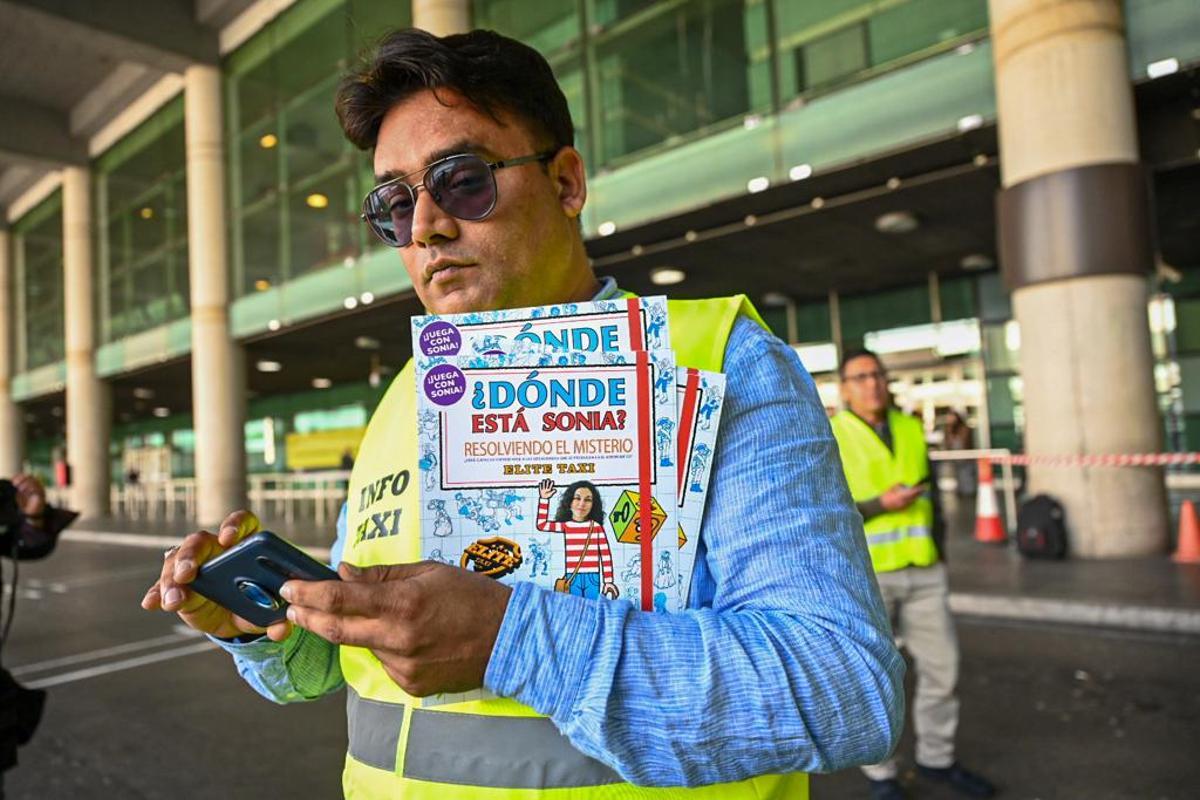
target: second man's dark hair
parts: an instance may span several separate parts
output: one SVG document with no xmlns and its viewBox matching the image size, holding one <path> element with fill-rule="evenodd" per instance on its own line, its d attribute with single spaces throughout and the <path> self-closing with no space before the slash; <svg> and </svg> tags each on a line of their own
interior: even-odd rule
<svg viewBox="0 0 1200 800">
<path fill-rule="evenodd" d="M 452 89 L 472 104 L 495 119 L 501 111 L 510 113 L 528 125 L 538 141 L 556 150 L 573 145 L 574 130 L 567 101 L 547 61 L 534 49 L 518 41 L 485 29 L 439 37 L 419 29 L 399 29 L 386 35 L 358 70 L 343 78 L 336 95 L 336 112 L 347 139 L 362 151 L 375 147 L 382 119 L 394 105 L 424 90 Z"/>
<path fill-rule="evenodd" d="M 856 359 L 864 357 L 872 358 L 876 363 L 880 371 L 884 371 L 884 366 L 881 360 L 877 354 L 864 348 L 859 348 L 848 351 L 843 355 L 839 365 L 839 377 L 844 379 L 846 367 L 848 363 Z"/>
</svg>

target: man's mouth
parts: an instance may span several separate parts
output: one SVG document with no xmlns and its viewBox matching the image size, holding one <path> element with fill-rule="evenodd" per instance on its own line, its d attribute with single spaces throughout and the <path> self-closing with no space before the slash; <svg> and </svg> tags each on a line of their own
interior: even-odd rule
<svg viewBox="0 0 1200 800">
<path fill-rule="evenodd" d="M 424 270 L 427 282 L 432 282 L 439 279 L 446 279 L 452 277 L 460 271 L 475 265 L 468 262 L 457 261 L 449 259 L 440 258 L 432 261 L 427 264 Z"/>
</svg>

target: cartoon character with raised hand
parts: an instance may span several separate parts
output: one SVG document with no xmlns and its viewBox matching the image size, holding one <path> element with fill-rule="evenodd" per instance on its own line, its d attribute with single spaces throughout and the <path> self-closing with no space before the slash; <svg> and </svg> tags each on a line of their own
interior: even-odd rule
<svg viewBox="0 0 1200 800">
<path fill-rule="evenodd" d="M 568 486 L 557 508 L 554 521 L 549 520 L 549 503 L 556 491 L 553 479 L 545 479 L 538 485 L 539 497 L 536 525 L 538 531 L 564 533 L 566 548 L 564 577 L 555 581 L 557 590 L 589 598 L 599 598 L 602 594 L 615 600 L 620 594 L 613 577 L 613 560 L 604 525 L 604 515 L 602 501 L 595 485 L 587 481 L 577 481 Z"/>
</svg>

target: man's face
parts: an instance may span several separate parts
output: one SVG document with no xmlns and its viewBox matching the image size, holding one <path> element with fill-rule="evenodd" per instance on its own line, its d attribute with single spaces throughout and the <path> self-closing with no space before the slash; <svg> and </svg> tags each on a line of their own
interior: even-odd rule
<svg viewBox="0 0 1200 800">
<path fill-rule="evenodd" d="M 850 410 L 861 417 L 877 415 L 886 410 L 890 402 L 886 374 L 881 364 L 872 356 L 861 356 L 848 361 L 844 368 L 841 381 L 841 390 L 842 396 Z"/>
<path fill-rule="evenodd" d="M 427 191 L 419 190 L 414 211 L 412 244 L 400 249 L 402 260 L 420 300 L 430 313 L 456 313 L 549 304 L 577 299 L 581 280 L 578 267 L 579 238 L 575 220 L 582 208 L 586 188 L 564 189 L 563 170 L 578 162 L 578 154 L 566 147 L 546 168 L 535 162 L 494 171 L 498 199 L 492 214 L 480 221 L 461 221 L 439 208 Z M 451 154 L 474 153 L 490 162 L 533 154 L 545 149 L 525 124 L 509 114 L 499 113 L 501 123 L 471 105 L 451 89 L 425 90 L 395 105 L 383 118 L 373 159 L 377 181 L 415 171 Z M 423 172 L 405 179 L 415 188 L 424 177 Z M 586 289 L 593 286 L 589 270 Z M 583 181 L 581 164 L 577 180 Z"/>
</svg>

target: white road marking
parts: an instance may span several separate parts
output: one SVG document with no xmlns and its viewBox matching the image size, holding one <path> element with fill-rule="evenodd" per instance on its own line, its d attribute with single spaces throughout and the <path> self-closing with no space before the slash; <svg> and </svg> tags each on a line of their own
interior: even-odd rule
<svg viewBox="0 0 1200 800">
<path fill-rule="evenodd" d="M 123 644 L 63 657 L 22 665 L 10 670 L 13 675 L 18 676 L 76 664 L 99 660 L 105 658 L 153 648 L 164 644 L 176 644 L 201 635 L 185 626 L 176 626 L 174 633 L 167 635 Z"/>
<path fill-rule="evenodd" d="M 132 658 L 116 661 L 85 669 L 60 674 L 29 682 L 26 686 L 33 689 L 44 688 L 82 680 L 89 678 L 194 654 L 216 650 L 218 645 L 208 641 L 186 645 L 178 648 L 169 649 Z"/>
<path fill-rule="evenodd" d="M 67 530 L 61 536 L 59 540 L 120 545 L 156 549 L 163 549 L 179 544 L 184 536 L 167 536 L 82 530 Z M 330 548 L 304 546 L 300 548 L 315 558 L 323 559 L 328 564 Z"/>
</svg>

